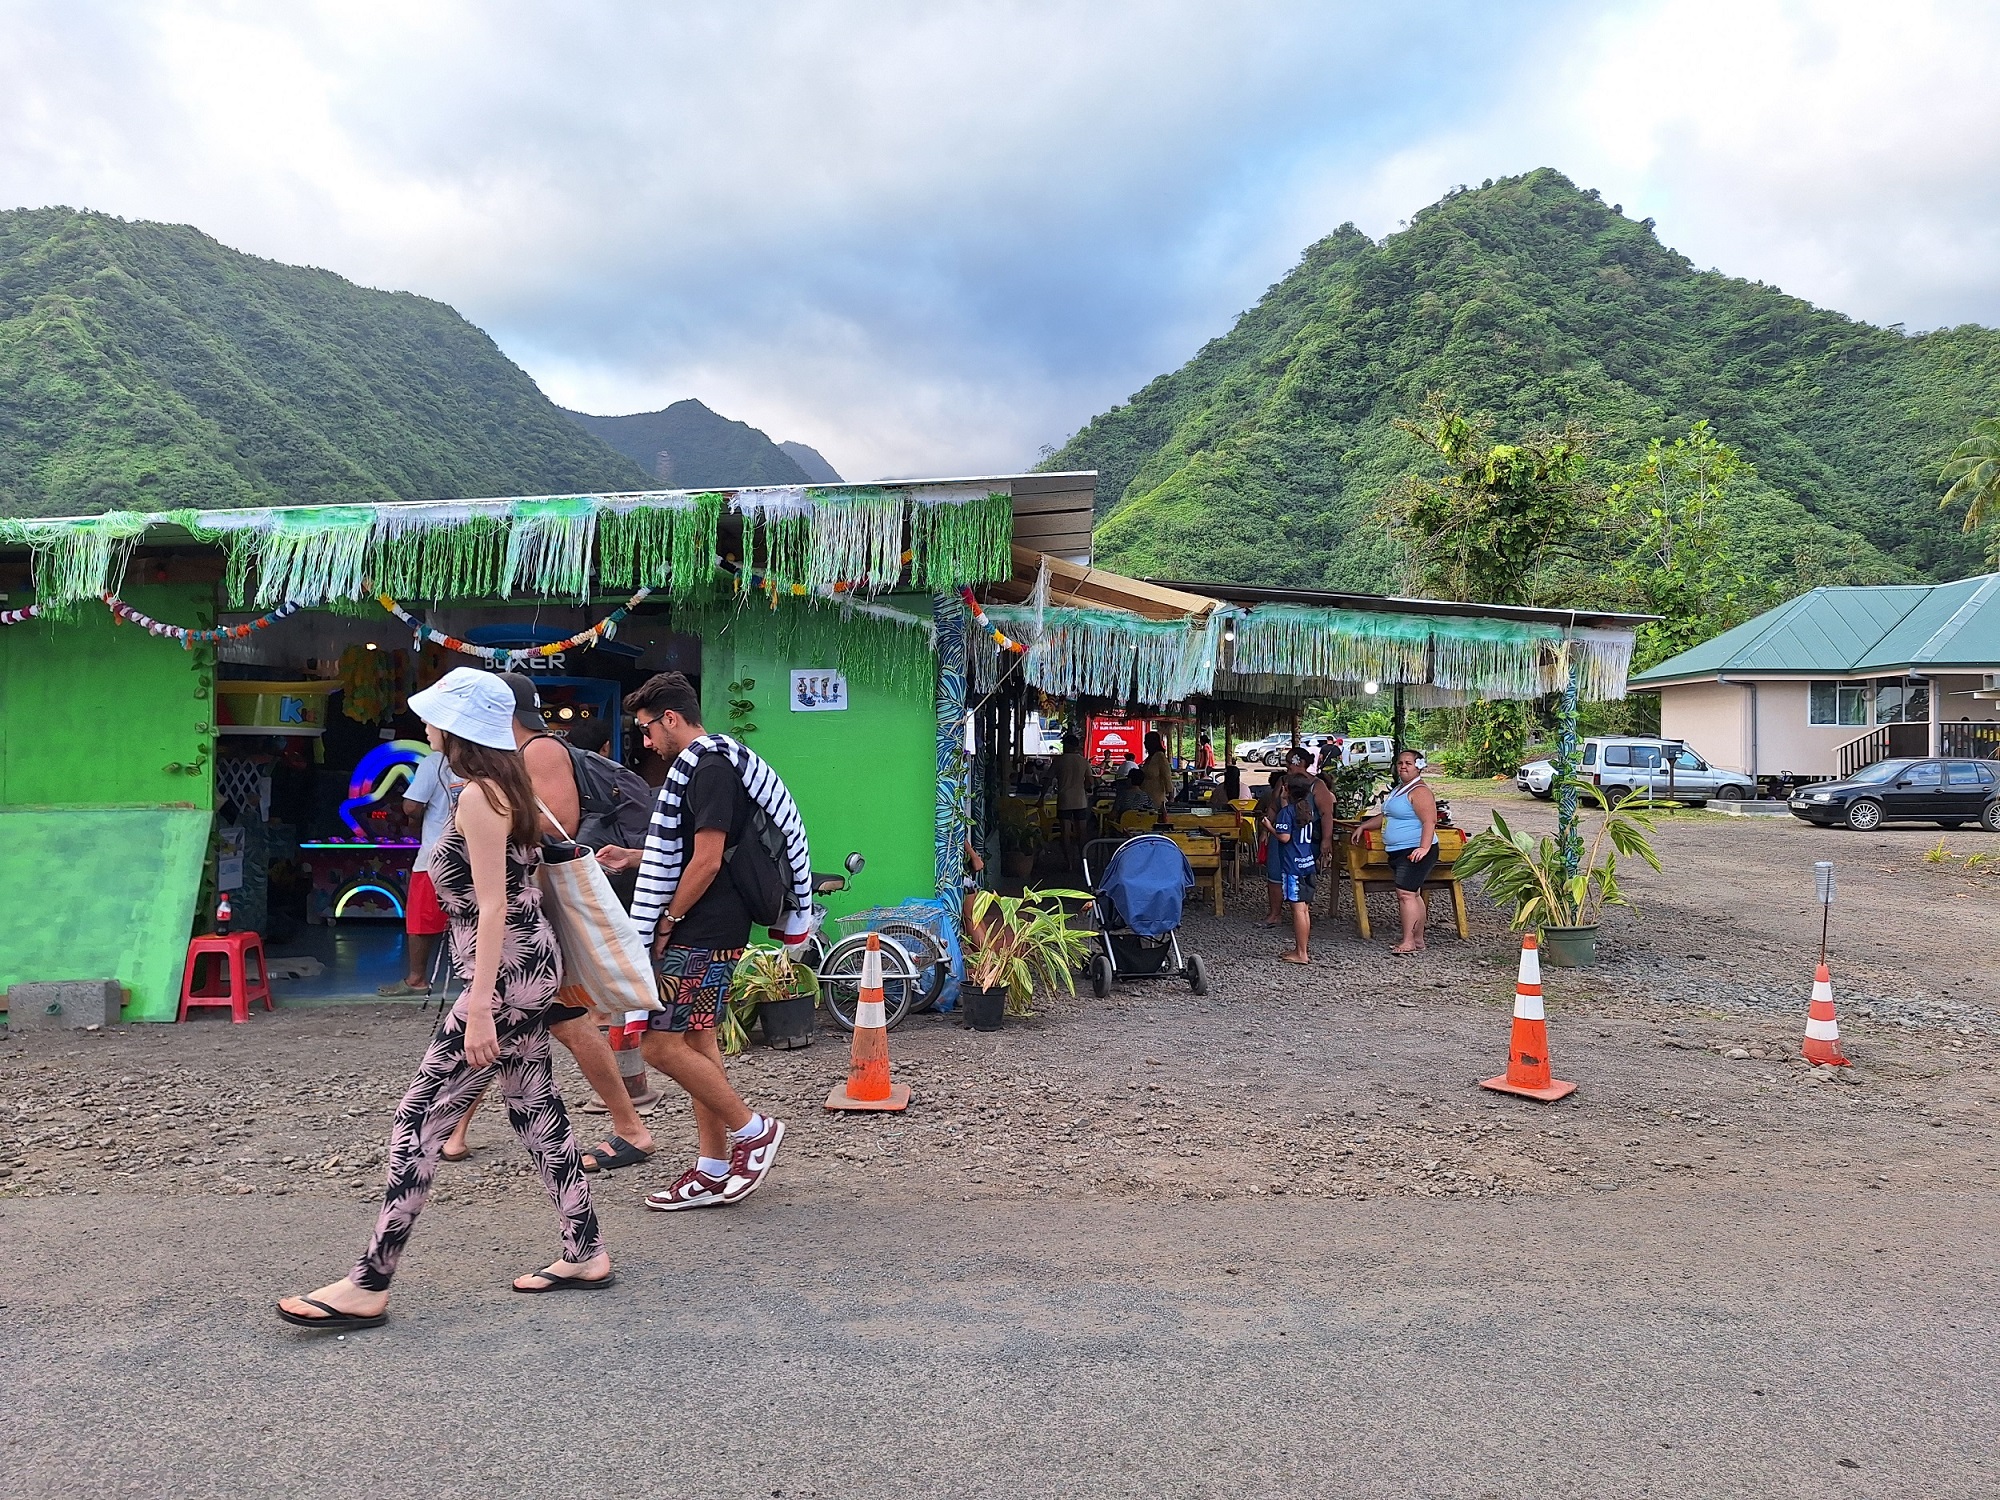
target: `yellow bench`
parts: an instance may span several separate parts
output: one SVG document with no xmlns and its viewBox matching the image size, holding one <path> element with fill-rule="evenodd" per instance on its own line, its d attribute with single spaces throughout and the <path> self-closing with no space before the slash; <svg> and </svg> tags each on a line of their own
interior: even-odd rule
<svg viewBox="0 0 2000 1500">
<path fill-rule="evenodd" d="M 1345 857 L 1345 872 L 1353 894 L 1358 934 L 1364 941 L 1373 937 L 1366 903 L 1369 885 L 1383 885 L 1394 889 L 1394 878 L 1379 830 L 1370 830 L 1364 837 L 1364 845 L 1357 846 L 1343 838 L 1341 844 Z M 1437 828 L 1439 861 L 1423 884 L 1426 893 L 1433 888 L 1449 888 L 1457 932 L 1462 940 L 1469 939 L 1468 916 L 1460 882 L 1453 866 L 1465 847 L 1466 836 L 1455 828 Z M 1336 887 L 1330 904 L 1329 917 L 1337 915 L 1338 891 Z"/>
</svg>

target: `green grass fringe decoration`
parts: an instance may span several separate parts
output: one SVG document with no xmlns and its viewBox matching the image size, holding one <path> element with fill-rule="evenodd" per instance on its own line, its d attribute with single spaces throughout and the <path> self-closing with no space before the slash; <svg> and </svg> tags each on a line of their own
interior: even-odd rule
<svg viewBox="0 0 2000 1500">
<path fill-rule="evenodd" d="M 920 615 L 885 605 L 848 605 L 781 595 L 774 607 L 762 597 L 745 594 L 736 606 L 716 602 L 690 612 L 684 627 L 708 641 L 732 633 L 762 655 L 774 656 L 794 669 L 827 668 L 843 672 L 851 681 L 930 702 L 935 690 L 935 631 L 926 599 Z"/>
<path fill-rule="evenodd" d="M 1207 693 L 1215 674 L 1215 633 L 1206 623 L 1184 618 L 1157 622 L 1122 610 L 1055 607 L 1040 610 L 1039 629 L 1034 608 L 987 606 L 988 616 L 1012 637 L 1029 645 L 1021 666 L 1028 684 L 1062 698 L 1088 697 L 1162 705 Z M 990 651 L 978 651 L 978 674 L 982 691 L 990 691 L 1007 663 Z"/>
<path fill-rule="evenodd" d="M 1011 574 L 1011 499 L 1002 493 L 944 498 L 921 487 L 837 486 L 757 489 L 729 493 L 563 496 L 323 507 L 272 507 L 0 522 L 0 540 L 30 547 L 38 598 L 55 611 L 119 586 L 132 550 L 150 527 L 173 525 L 226 553 L 225 583 L 232 607 L 363 597 L 368 587 L 427 602 L 516 596 L 588 598 L 597 564 L 604 588 L 665 587 L 674 599 L 687 600 L 713 584 L 721 517 L 732 508 L 744 517 L 749 561 L 779 583 L 823 590 L 838 581 L 866 596 L 901 586 L 905 528 L 912 552 L 912 574 L 926 590 L 946 590 Z"/>
<path fill-rule="evenodd" d="M 910 522 L 913 582 L 916 586 L 936 592 L 1006 578 L 1012 574 L 1012 499 L 998 492 L 966 503 L 914 504 Z"/>
</svg>

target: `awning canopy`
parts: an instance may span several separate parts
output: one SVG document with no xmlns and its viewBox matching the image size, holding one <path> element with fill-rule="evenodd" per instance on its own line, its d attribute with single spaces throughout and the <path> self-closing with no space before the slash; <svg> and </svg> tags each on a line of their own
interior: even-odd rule
<svg viewBox="0 0 2000 1500">
<path fill-rule="evenodd" d="M 1406 701 L 1419 708 L 1491 699 L 1530 699 L 1563 690 L 1574 671 L 1584 701 L 1624 698 L 1635 629 L 1647 616 L 1173 581 L 1139 580 L 1053 562 L 1016 547 L 1013 576 L 985 590 L 992 622 L 1022 647 L 1020 667 L 1028 684 L 1058 697 L 1102 699 L 1158 709 L 1198 698 L 1251 711 L 1288 709 L 1312 699 L 1353 695 L 1369 684 L 1403 688 Z M 983 655 L 977 666 L 985 690 L 997 684 L 1004 664 Z"/>
<path fill-rule="evenodd" d="M 1010 477 L 897 484 L 766 487 L 696 492 L 670 491 L 139 513 L 44 519 L 0 519 L 0 542 L 30 549 L 37 605 L 56 611 L 118 590 L 134 550 L 143 545 L 210 544 L 227 555 L 226 579 L 234 606 L 323 605 L 384 594 L 427 602 L 518 597 L 588 599 L 596 589 L 651 588 L 686 598 L 715 583 L 733 560 L 749 562 L 777 588 L 815 593 L 879 593 L 906 582 L 924 590 L 946 590 L 1008 577 L 1016 478 Z M 1023 500 L 1046 508 L 1068 491 Z"/>
</svg>

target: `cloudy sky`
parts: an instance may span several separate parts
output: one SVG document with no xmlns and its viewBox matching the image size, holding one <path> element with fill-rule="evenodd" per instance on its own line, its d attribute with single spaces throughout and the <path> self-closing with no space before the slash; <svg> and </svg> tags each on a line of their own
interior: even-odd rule
<svg viewBox="0 0 2000 1500">
<path fill-rule="evenodd" d="M 240 0 L 10 0 L 0 36 L 0 207 L 56 203 L 194 224 L 241 249 L 445 300 L 483 327 L 560 402 L 596 412 L 649 410 L 690 394 L 781 437 L 814 443 L 849 477 L 1010 472 L 1225 329 L 1313 240 L 1349 219 L 1378 237 L 1452 186 L 1551 164 L 1624 207 L 1694 259 L 1884 324 L 2000 323 L 2000 7 L 1979 3 L 1271 3 L 1248 0 L 838 0 L 744 4 Z"/>
</svg>

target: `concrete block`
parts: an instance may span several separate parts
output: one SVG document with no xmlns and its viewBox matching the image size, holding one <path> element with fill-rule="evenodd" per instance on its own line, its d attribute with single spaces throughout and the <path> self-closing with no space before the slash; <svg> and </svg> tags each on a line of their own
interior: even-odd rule
<svg viewBox="0 0 2000 1500">
<path fill-rule="evenodd" d="M 16 1033 L 34 1029 L 79 1029 L 117 1024 L 123 1001 L 123 988 L 115 979 L 42 983 L 16 983 L 7 992 L 9 1030 Z"/>
</svg>

